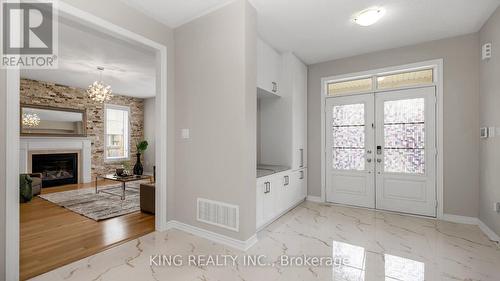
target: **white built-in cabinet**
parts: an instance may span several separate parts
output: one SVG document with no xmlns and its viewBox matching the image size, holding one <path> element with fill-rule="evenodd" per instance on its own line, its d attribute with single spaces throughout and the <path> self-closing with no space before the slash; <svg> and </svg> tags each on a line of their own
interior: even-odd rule
<svg viewBox="0 0 500 281">
<path fill-rule="evenodd" d="M 296 171 L 288 170 L 283 172 L 263 177 L 257 179 L 257 200 L 256 225 L 258 229 L 263 227 L 275 220 L 303 201 L 306 197 L 307 191 L 307 169 L 303 169 Z"/>
<path fill-rule="evenodd" d="M 257 87 L 260 93 L 265 92 L 264 95 L 268 94 L 273 95 L 279 96 L 280 90 L 280 82 L 279 84 L 281 69 L 281 55 L 277 51 L 260 39 L 258 39 L 257 48 Z"/>
<path fill-rule="evenodd" d="M 296 56 L 291 53 L 285 53 L 283 56 L 283 82 L 290 94 L 291 104 L 291 133 L 292 137 L 291 148 L 292 161 L 291 166 L 292 170 L 302 169 L 307 167 L 307 139 L 307 81 L 307 66 L 302 63 Z"/>
<path fill-rule="evenodd" d="M 270 82 L 277 81 L 278 85 L 277 91 L 272 95 L 259 95 L 259 134 L 258 148 L 261 164 L 288 166 L 289 170 L 257 179 L 257 228 L 261 228 L 270 223 L 304 200 L 307 194 L 307 66 L 291 52 L 280 54 L 259 39 L 258 56 L 258 93 L 263 89 L 267 92 L 274 89 L 269 86 Z"/>
</svg>

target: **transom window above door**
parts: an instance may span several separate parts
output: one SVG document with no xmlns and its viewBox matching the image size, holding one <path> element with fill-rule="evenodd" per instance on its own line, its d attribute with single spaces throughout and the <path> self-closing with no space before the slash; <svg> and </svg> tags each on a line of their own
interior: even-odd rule
<svg viewBox="0 0 500 281">
<path fill-rule="evenodd" d="M 124 160 L 129 158 L 129 138 L 130 134 L 129 129 L 129 117 L 130 111 L 129 107 L 105 104 L 105 109 L 105 160 Z"/>
<path fill-rule="evenodd" d="M 420 69 L 416 70 L 385 74 L 380 74 L 357 78 L 352 78 L 347 80 L 335 81 L 327 83 L 327 96 L 335 96 L 348 94 L 373 92 L 382 90 L 386 90 L 410 87 L 432 85 L 434 82 L 434 69 Z"/>
</svg>

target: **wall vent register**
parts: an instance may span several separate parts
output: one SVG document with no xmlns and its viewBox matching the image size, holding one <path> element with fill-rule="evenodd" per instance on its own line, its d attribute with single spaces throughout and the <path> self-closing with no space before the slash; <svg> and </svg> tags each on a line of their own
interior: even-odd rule
<svg viewBox="0 0 500 281">
<path fill-rule="evenodd" d="M 197 220 L 206 223 L 235 231 L 239 231 L 239 206 L 221 202 L 200 198 L 198 198 L 197 203 Z"/>
</svg>

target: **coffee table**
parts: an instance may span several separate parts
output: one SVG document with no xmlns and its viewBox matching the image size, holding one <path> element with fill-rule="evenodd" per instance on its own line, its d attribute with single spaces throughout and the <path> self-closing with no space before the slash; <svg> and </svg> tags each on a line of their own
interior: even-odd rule
<svg viewBox="0 0 500 281">
<path fill-rule="evenodd" d="M 125 199 L 125 195 L 126 183 L 131 182 L 145 180 L 149 179 L 151 184 L 152 182 L 153 184 L 153 177 L 148 175 L 138 175 L 124 176 L 124 177 L 111 174 L 107 174 L 109 175 L 100 176 L 96 176 L 95 190 L 96 194 L 101 193 L 99 192 L 105 193 L 111 195 L 120 196 L 122 201 L 123 200 Z M 122 194 L 120 195 L 110 192 L 110 190 L 117 189 L 117 187 L 105 188 L 103 188 L 99 189 L 98 184 L 98 180 L 99 178 L 103 179 L 108 180 L 119 182 L 121 183 Z"/>
</svg>

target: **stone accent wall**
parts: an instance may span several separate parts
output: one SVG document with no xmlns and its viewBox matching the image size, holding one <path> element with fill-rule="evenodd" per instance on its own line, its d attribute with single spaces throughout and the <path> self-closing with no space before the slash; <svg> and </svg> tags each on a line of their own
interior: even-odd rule
<svg viewBox="0 0 500 281">
<path fill-rule="evenodd" d="M 52 83 L 25 79 L 21 79 L 20 88 L 20 103 L 29 104 L 44 105 L 56 107 L 79 109 L 85 109 L 87 113 L 87 137 L 91 140 L 92 146 L 92 180 L 97 175 L 101 175 L 109 173 L 114 173 L 115 169 L 122 166 L 125 161 L 111 162 L 104 162 L 104 104 L 98 103 L 89 98 L 86 93 L 86 90 Z M 120 105 L 130 107 L 130 159 L 128 162 L 132 170 L 135 163 L 136 143 L 144 138 L 144 104 L 143 99 L 123 96 L 115 94 L 113 98 L 106 103 L 111 104 Z"/>
</svg>

